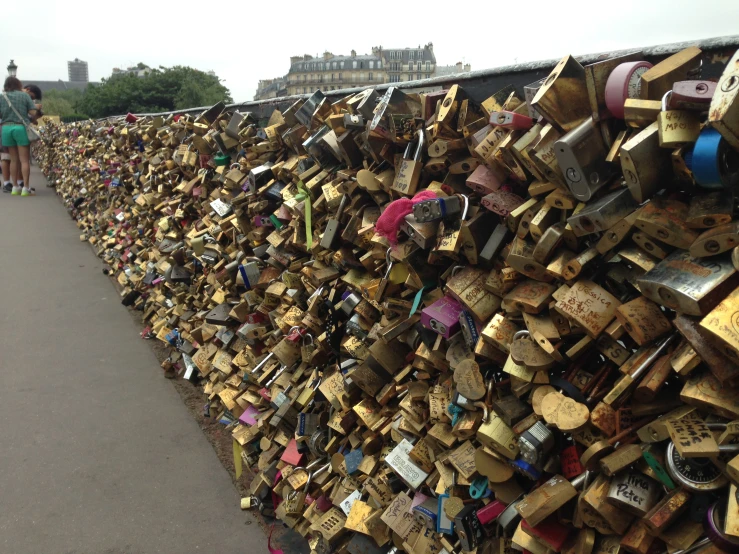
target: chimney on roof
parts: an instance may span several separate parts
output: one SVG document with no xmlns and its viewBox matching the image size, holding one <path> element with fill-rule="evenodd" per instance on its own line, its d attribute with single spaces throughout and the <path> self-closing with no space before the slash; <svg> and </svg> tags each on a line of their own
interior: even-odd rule
<svg viewBox="0 0 739 554">
<path fill-rule="evenodd" d="M 334 56 L 331 52 L 327 51 L 326 50 L 323 54 L 323 58 L 324 60 L 328 60 L 334 57 Z"/>
<path fill-rule="evenodd" d="M 457 62 L 456 65 L 456 71 L 460 73 L 463 71 L 463 63 L 461 62 Z"/>
<path fill-rule="evenodd" d="M 430 42 L 425 46 L 432 52 L 433 52 L 433 44 L 434 43 Z"/>
<path fill-rule="evenodd" d="M 468 63 L 464 65 L 464 71 L 466 72 L 470 72 L 471 70 L 471 64 Z"/>
<path fill-rule="evenodd" d="M 352 57 L 356 57 L 356 52 L 353 48 L 351 51 L 351 55 Z"/>
</svg>

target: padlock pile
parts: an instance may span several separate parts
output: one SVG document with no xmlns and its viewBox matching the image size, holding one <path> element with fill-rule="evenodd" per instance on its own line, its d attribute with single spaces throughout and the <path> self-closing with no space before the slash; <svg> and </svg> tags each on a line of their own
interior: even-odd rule
<svg viewBox="0 0 739 554">
<path fill-rule="evenodd" d="M 46 169 L 83 233 L 120 282 L 124 303 L 142 311 L 150 334 L 173 346 L 165 370 L 202 385 L 212 414 L 227 425 L 254 477 L 243 505 L 255 507 L 307 537 L 314 552 L 473 552 L 589 553 L 736 552 L 739 547 L 739 387 L 739 219 L 734 219 L 734 191 L 739 163 L 739 53 L 732 58 L 718 83 L 700 80 L 700 50 L 692 46 L 652 66 L 636 54 L 582 66 L 571 55 L 561 60 L 548 77 L 517 92 L 511 86 L 478 103 L 459 86 L 428 94 L 367 90 L 330 103 L 319 91 L 259 125 L 253 116 L 216 106 L 198 116 L 128 117 L 59 127 L 44 157 Z"/>
</svg>

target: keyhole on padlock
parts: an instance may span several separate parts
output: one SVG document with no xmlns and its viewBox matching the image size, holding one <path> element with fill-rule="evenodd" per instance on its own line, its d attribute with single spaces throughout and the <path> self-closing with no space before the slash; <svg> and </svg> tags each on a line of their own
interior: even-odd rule
<svg viewBox="0 0 739 554">
<path fill-rule="evenodd" d="M 580 224 L 582 228 L 589 232 L 593 232 L 595 230 L 595 226 L 591 219 L 587 217 L 582 217 L 580 220 Z M 616 241 L 616 238 L 612 239 Z"/>
<path fill-rule="evenodd" d="M 728 92 L 736 88 L 739 83 L 739 79 L 736 75 L 732 75 L 726 82 L 724 82 L 721 88 L 723 92 Z"/>
<path fill-rule="evenodd" d="M 637 183 L 637 179 L 634 173 L 627 169 L 625 172 L 625 177 L 632 183 Z"/>
<path fill-rule="evenodd" d="M 671 292 L 667 289 L 663 287 L 658 287 L 658 294 L 665 303 L 669 305 L 674 305 L 674 297 Z"/>
<path fill-rule="evenodd" d="M 719 243 L 715 240 L 710 240 L 705 243 L 704 247 L 707 252 L 715 253 L 719 251 L 720 247 Z"/>
<path fill-rule="evenodd" d="M 579 172 L 574 168 L 568 168 L 566 172 L 567 176 L 567 178 L 571 181 L 575 182 L 579 182 L 581 178 L 581 176 Z"/>
</svg>

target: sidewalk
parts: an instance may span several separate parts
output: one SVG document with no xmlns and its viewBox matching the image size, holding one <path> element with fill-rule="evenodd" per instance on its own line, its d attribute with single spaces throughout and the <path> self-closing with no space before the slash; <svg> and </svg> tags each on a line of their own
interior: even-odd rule
<svg viewBox="0 0 739 554">
<path fill-rule="evenodd" d="M 78 241 L 80 233 L 38 168 L 32 167 L 32 182 L 38 191 L 35 199 L 0 194 L 0 229 L 3 257 L 0 266 L 0 371 L 3 377 L 0 397 L 0 552 L 19 554 L 129 554 L 213 552 L 219 554 L 267 552 L 265 536 L 250 515 L 239 511 L 239 496 L 228 475 L 171 383 L 163 378 L 156 359 L 120 300 L 88 244 Z"/>
</svg>

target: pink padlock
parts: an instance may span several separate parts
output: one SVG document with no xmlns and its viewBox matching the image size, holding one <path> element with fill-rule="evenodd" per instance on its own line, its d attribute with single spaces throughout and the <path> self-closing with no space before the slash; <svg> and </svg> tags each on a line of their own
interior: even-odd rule
<svg viewBox="0 0 739 554">
<path fill-rule="evenodd" d="M 486 525 L 496 520 L 501 513 L 506 509 L 507 505 L 499 500 L 494 500 L 478 510 L 476 513 L 478 519 L 482 525 Z"/>
<path fill-rule="evenodd" d="M 459 317 L 464 308 L 454 299 L 448 296 L 444 296 L 429 306 L 423 309 L 421 315 L 421 324 L 428 329 L 432 330 L 447 339 L 453 336 L 460 330 Z"/>
</svg>

